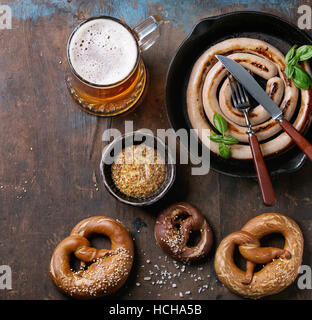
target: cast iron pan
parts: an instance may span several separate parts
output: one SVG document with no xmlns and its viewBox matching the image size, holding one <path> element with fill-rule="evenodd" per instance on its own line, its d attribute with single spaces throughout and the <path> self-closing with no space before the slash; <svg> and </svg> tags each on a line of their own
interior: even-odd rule
<svg viewBox="0 0 312 320">
<path fill-rule="evenodd" d="M 312 40 L 306 33 L 287 21 L 271 14 L 249 11 L 244 12 L 237 12 L 204 19 L 197 23 L 190 34 L 179 47 L 170 64 L 167 76 L 166 85 L 166 105 L 168 118 L 171 126 L 175 131 L 184 128 L 188 130 L 192 128 L 188 118 L 186 106 L 186 91 L 189 78 L 193 65 L 199 57 L 205 50 L 213 45 L 226 39 L 238 37 L 249 37 L 263 40 L 271 44 L 276 47 L 285 54 L 293 44 L 303 45 L 304 44 L 310 44 Z M 274 157 L 265 159 L 271 175 L 275 175 L 293 172 L 301 168 L 307 158 L 305 156 L 298 147 L 294 146 L 282 154 Z M 210 165 L 211 169 L 220 173 L 236 177 L 244 177 L 255 178 L 256 176 L 252 161 L 225 160 L 211 152 L 210 155 Z M 311 142 L 312 132 L 311 128 L 306 134 L 307 137 Z M 199 140 L 199 149 L 205 148 Z"/>
</svg>

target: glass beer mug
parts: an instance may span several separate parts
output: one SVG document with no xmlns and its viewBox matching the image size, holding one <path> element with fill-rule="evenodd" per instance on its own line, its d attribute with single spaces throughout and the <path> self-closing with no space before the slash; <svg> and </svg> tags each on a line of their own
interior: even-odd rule
<svg viewBox="0 0 312 320">
<path fill-rule="evenodd" d="M 88 19 L 79 24 L 73 31 L 70 36 L 67 45 L 67 58 L 71 73 L 66 76 L 66 84 L 72 96 L 82 109 L 92 114 L 99 116 L 114 116 L 125 112 L 133 107 L 139 102 L 142 97 L 147 85 L 147 71 L 140 53 L 153 45 L 159 37 L 159 25 L 155 17 L 151 16 L 135 27 L 131 28 L 123 22 L 115 18 L 106 16 L 101 16 Z"/>
</svg>

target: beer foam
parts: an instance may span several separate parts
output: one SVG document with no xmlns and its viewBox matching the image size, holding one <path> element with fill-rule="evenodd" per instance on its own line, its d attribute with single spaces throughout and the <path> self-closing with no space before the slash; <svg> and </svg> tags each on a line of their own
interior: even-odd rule
<svg viewBox="0 0 312 320">
<path fill-rule="evenodd" d="M 79 76 L 85 80 L 94 84 L 101 85 L 108 85 L 116 83 L 126 78 L 131 72 L 135 66 L 137 60 L 138 52 L 136 41 L 131 33 L 121 24 L 113 20 L 102 18 L 85 22 L 73 35 L 69 47 L 69 58 L 74 69 Z"/>
</svg>

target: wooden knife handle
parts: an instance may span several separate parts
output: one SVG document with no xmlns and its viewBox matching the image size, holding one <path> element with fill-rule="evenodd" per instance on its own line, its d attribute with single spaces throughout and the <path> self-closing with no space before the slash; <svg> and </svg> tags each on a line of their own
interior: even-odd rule
<svg viewBox="0 0 312 320">
<path fill-rule="evenodd" d="M 299 147 L 307 156 L 310 160 L 311 162 L 312 160 L 312 147 L 311 143 L 298 132 L 287 120 L 283 119 L 280 123 L 281 126 L 285 131 Z"/>
<path fill-rule="evenodd" d="M 253 160 L 256 171 L 261 192 L 264 204 L 268 206 L 273 206 L 276 201 L 275 193 L 272 185 L 270 176 L 265 163 L 263 157 L 259 144 L 257 137 L 254 135 L 249 135 L 249 141 L 253 157 Z"/>
</svg>

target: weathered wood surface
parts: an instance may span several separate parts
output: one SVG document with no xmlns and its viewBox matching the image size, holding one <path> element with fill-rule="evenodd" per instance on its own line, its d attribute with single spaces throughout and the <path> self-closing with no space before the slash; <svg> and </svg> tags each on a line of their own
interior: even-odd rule
<svg viewBox="0 0 312 320">
<path fill-rule="evenodd" d="M 273 13 L 296 22 L 298 1 L 240 1 L 240 5 L 232 5 L 230 1 L 172 1 L 96 1 L 26 0 L 7 2 L 13 9 L 13 30 L 0 30 L 0 187 L 0 263 L 11 266 L 13 273 L 13 287 L 12 291 L 0 290 L 0 299 L 66 299 L 53 285 L 48 276 L 48 268 L 51 255 L 58 242 L 68 235 L 75 224 L 82 219 L 94 215 L 107 215 L 121 220 L 129 229 L 135 239 L 136 252 L 134 268 L 126 287 L 113 297 L 125 299 L 241 299 L 224 288 L 217 280 L 213 268 L 213 252 L 203 264 L 186 267 L 184 272 L 176 268 L 171 258 L 166 258 L 153 239 L 153 229 L 156 215 L 161 209 L 178 200 L 189 201 L 199 207 L 207 218 L 214 230 L 216 244 L 228 234 L 241 228 L 246 221 L 260 213 L 274 211 L 284 213 L 294 218 L 301 226 L 305 239 L 304 264 L 312 265 L 311 250 L 312 166 L 309 162 L 297 173 L 281 176 L 273 180 L 278 200 L 276 207 L 269 209 L 262 205 L 258 186 L 254 180 L 234 179 L 211 172 L 205 176 L 190 176 L 190 166 L 179 166 L 177 180 L 173 189 L 165 199 L 153 207 L 144 209 L 131 207 L 118 202 L 105 191 L 99 172 L 99 162 L 104 144 L 101 140 L 102 132 L 109 126 L 123 129 L 125 120 L 134 120 L 135 129 L 146 127 L 154 130 L 169 127 L 166 115 L 164 101 L 165 77 L 171 57 L 194 23 L 204 17 L 241 9 L 260 10 Z M 64 81 L 64 73 L 66 68 L 65 47 L 68 36 L 75 25 L 84 18 L 101 14 L 108 14 L 124 19 L 133 25 L 151 14 L 158 14 L 165 22 L 162 26 L 162 39 L 143 56 L 150 73 L 150 85 L 146 98 L 141 106 L 130 115 L 109 120 L 91 116 L 79 110 L 68 94 Z M 295 284 L 282 293 L 270 299 L 310 299 L 312 290 L 300 291 Z M 151 284 L 160 278 L 155 266 L 173 273 L 181 272 L 180 277 L 167 279 L 166 284 Z M 149 276 L 149 271 L 154 272 L 150 281 L 143 281 L 144 276 Z M 208 287 L 198 294 L 198 288 Z M 185 291 L 191 291 L 191 295 L 185 295 Z M 179 292 L 183 292 L 183 298 L 179 298 Z"/>
</svg>

